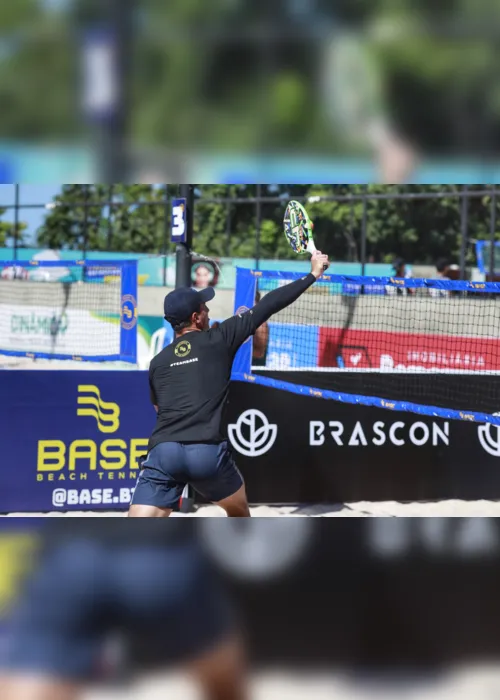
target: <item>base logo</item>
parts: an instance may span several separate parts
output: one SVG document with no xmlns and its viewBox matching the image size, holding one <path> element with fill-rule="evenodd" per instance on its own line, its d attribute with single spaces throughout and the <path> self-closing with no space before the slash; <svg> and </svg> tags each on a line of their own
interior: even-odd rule
<svg viewBox="0 0 500 700">
<path fill-rule="evenodd" d="M 52 493 L 52 506 L 59 508 L 63 508 L 67 506 L 87 505 L 100 505 L 104 504 L 109 506 L 126 505 L 131 503 L 134 488 L 120 488 L 115 490 L 111 488 L 73 489 L 55 488 Z"/>
<path fill-rule="evenodd" d="M 267 417 L 260 411 L 256 409 L 248 409 L 239 417 L 236 423 L 228 425 L 228 432 L 230 440 L 233 446 L 239 453 L 249 457 L 256 457 L 265 454 L 273 445 L 276 439 L 277 433 L 277 425 L 269 423 Z"/>
<path fill-rule="evenodd" d="M 138 317 L 137 302 L 134 296 L 127 294 L 122 297 L 121 310 L 122 308 L 121 319 L 121 325 L 124 330 L 131 330 L 136 326 Z"/>
</svg>

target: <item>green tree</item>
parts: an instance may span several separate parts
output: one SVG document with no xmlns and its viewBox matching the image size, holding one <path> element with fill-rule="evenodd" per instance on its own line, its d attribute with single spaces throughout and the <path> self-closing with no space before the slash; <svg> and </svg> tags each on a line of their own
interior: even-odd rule
<svg viewBox="0 0 500 700">
<path fill-rule="evenodd" d="M 37 235 L 38 244 L 51 248 L 65 248 L 78 250 L 134 252 L 141 253 L 160 253 L 163 249 L 169 214 L 165 201 L 165 189 L 150 185 L 115 185 L 111 188 L 107 185 L 93 184 L 95 185 L 64 185 L 60 194 L 55 198 L 51 209 Z M 170 197 L 174 194 L 174 188 L 169 187 L 168 192 Z M 111 216 L 108 202 L 112 201 Z"/>
<path fill-rule="evenodd" d="M 337 261 L 360 261 L 364 208 L 361 195 L 367 195 L 366 212 L 367 255 L 383 263 L 402 255 L 409 263 L 432 264 L 440 257 L 447 256 L 458 262 L 461 245 L 461 189 L 450 185 L 405 186 L 355 185 L 261 185 L 262 196 L 279 201 L 264 201 L 260 208 L 260 238 L 257 242 L 257 208 L 252 199 L 257 195 L 257 185 L 199 185 L 195 206 L 193 247 L 196 253 L 214 257 L 248 257 L 296 259 L 283 234 L 283 215 L 287 201 L 293 198 L 307 198 L 306 206 L 315 223 L 315 240 L 318 247 Z M 113 206 L 111 218 L 106 204 L 110 196 L 110 188 L 104 185 L 66 185 L 55 199 L 54 206 L 38 234 L 38 243 L 46 247 L 159 254 L 165 250 L 165 239 L 170 240 L 170 205 L 165 200 L 165 188 L 151 185 L 115 185 L 112 190 Z M 470 242 L 490 237 L 490 198 L 477 196 L 470 199 L 468 209 L 468 236 Z M 178 195 L 178 186 L 167 186 L 168 198 Z M 470 244 L 467 250 L 469 264 L 474 262 L 474 249 Z M 497 220 L 500 224 L 500 201 L 497 199 Z M 469 188 L 472 193 L 485 187 L 480 185 Z M 397 199 L 397 194 L 409 195 L 411 198 Z M 389 196 L 375 199 L 379 195 Z"/>
<path fill-rule="evenodd" d="M 27 228 L 27 224 L 23 222 L 18 222 L 17 233 L 16 237 L 16 228 L 14 222 L 0 220 L 0 247 L 6 246 L 7 242 L 13 243 L 13 240 L 17 237 L 18 246 L 21 247 L 24 243 L 24 235 Z M 0 208 L 0 219 L 6 214 L 7 210 L 4 208 Z"/>
</svg>

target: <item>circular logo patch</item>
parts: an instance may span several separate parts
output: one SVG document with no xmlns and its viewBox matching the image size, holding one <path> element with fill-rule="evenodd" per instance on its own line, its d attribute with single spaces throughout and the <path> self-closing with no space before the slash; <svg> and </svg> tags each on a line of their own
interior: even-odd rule
<svg viewBox="0 0 500 700">
<path fill-rule="evenodd" d="M 126 295 L 122 297 L 121 310 L 121 325 L 123 329 L 130 330 L 136 326 L 137 322 L 137 302 L 135 298 L 131 295 Z"/>
<path fill-rule="evenodd" d="M 185 357 L 190 353 L 191 349 L 191 345 L 188 340 L 184 340 L 179 343 L 176 346 L 174 351 L 176 355 L 177 356 L 181 358 Z"/>
<path fill-rule="evenodd" d="M 237 309 L 236 314 L 236 315 L 240 315 L 249 311 L 249 308 L 246 306 L 241 306 Z"/>
</svg>

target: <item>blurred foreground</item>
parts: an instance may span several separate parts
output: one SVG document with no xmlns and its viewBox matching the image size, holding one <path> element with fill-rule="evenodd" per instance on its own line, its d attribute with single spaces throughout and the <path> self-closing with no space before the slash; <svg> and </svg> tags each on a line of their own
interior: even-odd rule
<svg viewBox="0 0 500 700">
<path fill-rule="evenodd" d="M 303 171 L 332 168 L 337 157 L 339 181 L 412 182 L 422 158 L 475 160 L 486 166 L 499 160 L 499 80 L 497 68 L 500 27 L 497 4 L 491 0 L 475 3 L 452 0 L 444 8 L 434 3 L 369 1 L 332 3 L 321 0 L 277 0 L 271 3 L 224 0 L 162 3 L 155 0 L 140 0 L 124 3 L 119 0 L 19 0 L 0 11 L 0 94 L 3 103 L 0 118 L 0 178 L 2 182 L 45 180 L 120 182 L 245 182 L 285 180 L 283 170 L 295 170 L 296 182 L 312 181 Z M 43 157 L 43 148 L 48 144 L 59 149 L 58 159 Z M 23 174 L 16 173 L 19 154 L 23 154 Z M 31 176 L 26 176 L 28 160 L 31 164 Z"/>
<path fill-rule="evenodd" d="M 345 698 L 492 698 L 500 689 L 498 668 L 500 607 L 496 586 L 500 572 L 500 523 L 488 518 L 384 519 L 328 522 L 305 519 L 262 519 L 241 523 L 223 519 L 140 521 L 71 518 L 67 520 L 9 519 L 1 520 L 0 552 L 3 665 L 21 671 L 21 680 L 35 670 L 44 670 L 52 684 L 79 668 L 90 649 L 96 664 L 84 697 L 90 700 L 122 698 L 196 697 L 195 674 L 197 650 L 211 650 L 223 630 L 236 629 L 242 632 L 251 666 L 250 698 Z M 35 700 L 48 695 L 11 695 L 16 700 Z M 229 649 L 218 662 L 224 667 L 232 655 Z M 183 666 L 189 672 L 185 678 L 178 675 Z M 213 694 L 214 698 L 245 697 Z"/>
</svg>

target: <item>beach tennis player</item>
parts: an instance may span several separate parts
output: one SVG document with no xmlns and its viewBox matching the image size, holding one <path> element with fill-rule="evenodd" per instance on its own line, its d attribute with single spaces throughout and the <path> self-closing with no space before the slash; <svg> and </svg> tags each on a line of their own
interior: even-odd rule
<svg viewBox="0 0 500 700">
<path fill-rule="evenodd" d="M 6 642 L 0 649 L 0 697 L 4 700 L 77 700 L 84 690 L 96 684 L 119 685 L 118 690 L 135 679 L 172 668 L 186 673 L 201 690 L 201 698 L 208 700 L 247 700 L 245 651 L 240 635 L 237 611 L 233 607 L 223 581 L 203 549 L 194 521 L 174 520 L 164 523 L 145 520 L 131 529 L 123 519 L 112 519 L 104 523 L 95 519 L 74 519 L 48 524 L 34 569 L 22 586 L 18 600 L 9 615 Z"/>
<path fill-rule="evenodd" d="M 329 265 L 327 256 L 316 250 L 311 258 L 311 272 L 302 278 L 268 293 L 250 310 L 232 317 L 211 330 L 207 304 L 216 294 L 211 286 L 198 292 L 190 288 L 179 288 L 168 294 L 164 301 L 164 315 L 175 331 L 175 339 L 152 360 L 149 371 L 151 400 L 157 411 L 157 422 L 149 442 L 147 458 L 142 465 L 129 512 L 129 517 L 168 517 L 173 510 L 177 510 L 185 485 L 189 484 L 205 499 L 221 506 L 229 517 L 250 517 L 250 512 L 243 478 L 236 465 L 226 438 L 222 431 L 223 413 L 227 402 L 233 360 L 240 346 L 274 314 L 289 306 L 321 276 Z"/>
</svg>

